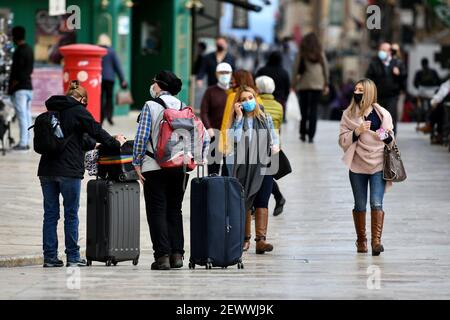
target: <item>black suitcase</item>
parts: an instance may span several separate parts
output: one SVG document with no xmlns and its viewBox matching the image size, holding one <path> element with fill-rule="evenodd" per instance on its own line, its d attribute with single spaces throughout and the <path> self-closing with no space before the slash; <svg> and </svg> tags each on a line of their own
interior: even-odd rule
<svg viewBox="0 0 450 320">
<path fill-rule="evenodd" d="M 86 257 L 89 266 L 94 261 L 105 262 L 107 266 L 123 261 L 132 260 L 134 265 L 138 264 L 140 249 L 140 207 L 139 203 L 140 197 L 140 190 L 138 182 L 114 182 L 106 180 L 90 180 L 87 186 L 87 240 Z"/>
<path fill-rule="evenodd" d="M 215 267 L 220 267 L 224 268 L 236 264 L 239 269 L 244 267 L 242 261 L 243 245 L 245 234 L 245 214 L 244 191 L 237 178 L 213 175 L 201 178 L 197 175 L 191 183 L 190 226 L 190 248 L 191 252 L 189 266 L 190 269 L 194 269 L 196 265 L 206 266 L 206 270 Z"/>
<path fill-rule="evenodd" d="M 123 181 L 135 181 L 139 179 L 139 178 L 132 164 L 133 154 L 133 147 L 134 141 L 130 140 L 125 142 L 120 149 L 120 152 L 115 151 L 111 150 L 104 146 L 99 147 L 98 172 L 98 177 L 109 180 L 125 182 Z"/>
</svg>

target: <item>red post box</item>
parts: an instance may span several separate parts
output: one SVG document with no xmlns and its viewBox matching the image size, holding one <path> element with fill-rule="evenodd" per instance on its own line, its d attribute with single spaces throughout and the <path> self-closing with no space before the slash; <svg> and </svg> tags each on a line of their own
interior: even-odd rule
<svg viewBox="0 0 450 320">
<path fill-rule="evenodd" d="M 98 46 L 86 44 L 73 44 L 60 47 L 60 51 L 64 58 L 63 83 L 64 91 L 67 91 L 70 81 L 74 80 L 78 80 L 83 87 L 88 91 L 88 109 L 96 120 L 100 122 L 101 110 L 101 92 L 102 70 L 102 57 L 108 52 L 105 48 Z"/>
</svg>

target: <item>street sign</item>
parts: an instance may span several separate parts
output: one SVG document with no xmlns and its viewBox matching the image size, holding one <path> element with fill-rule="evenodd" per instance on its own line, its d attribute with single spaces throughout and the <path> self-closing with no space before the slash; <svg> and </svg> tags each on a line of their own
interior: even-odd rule
<svg viewBox="0 0 450 320">
<path fill-rule="evenodd" d="M 249 29 L 249 16 L 248 10 L 245 9 L 241 7 L 234 5 L 233 7 L 233 11 L 232 28 L 237 29 Z M 248 0 L 244 0 L 241 2 L 248 2 Z"/>
<path fill-rule="evenodd" d="M 66 0 L 49 0 L 49 15 L 51 16 L 55 16 L 62 15 L 66 14 Z"/>
</svg>

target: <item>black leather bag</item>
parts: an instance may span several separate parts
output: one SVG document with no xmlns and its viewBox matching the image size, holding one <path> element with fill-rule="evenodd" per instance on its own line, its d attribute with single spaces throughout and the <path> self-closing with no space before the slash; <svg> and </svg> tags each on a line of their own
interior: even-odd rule
<svg viewBox="0 0 450 320">
<path fill-rule="evenodd" d="M 404 181 L 407 177 L 406 173 L 400 153 L 396 144 L 391 148 L 385 144 L 384 151 L 383 176 L 383 179 L 387 181 L 398 182 Z"/>
<path fill-rule="evenodd" d="M 277 173 L 273 175 L 273 179 L 278 180 L 292 172 L 292 169 L 289 160 L 285 154 L 281 149 L 278 154 L 279 167 Z"/>
</svg>

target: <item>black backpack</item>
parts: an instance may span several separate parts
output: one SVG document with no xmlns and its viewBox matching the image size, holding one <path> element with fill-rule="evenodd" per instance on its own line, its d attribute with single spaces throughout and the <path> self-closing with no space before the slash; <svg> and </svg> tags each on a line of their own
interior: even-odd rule
<svg viewBox="0 0 450 320">
<path fill-rule="evenodd" d="M 53 155 L 61 153 L 64 149 L 73 134 L 71 136 L 64 138 L 63 136 L 62 138 L 58 137 L 58 133 L 62 133 L 60 126 L 59 117 L 59 113 L 52 111 L 48 111 L 39 115 L 36 119 L 34 125 L 28 129 L 34 128 L 34 133 L 33 144 L 35 152 L 44 155 Z M 54 116 L 56 119 L 51 123 Z"/>
</svg>

